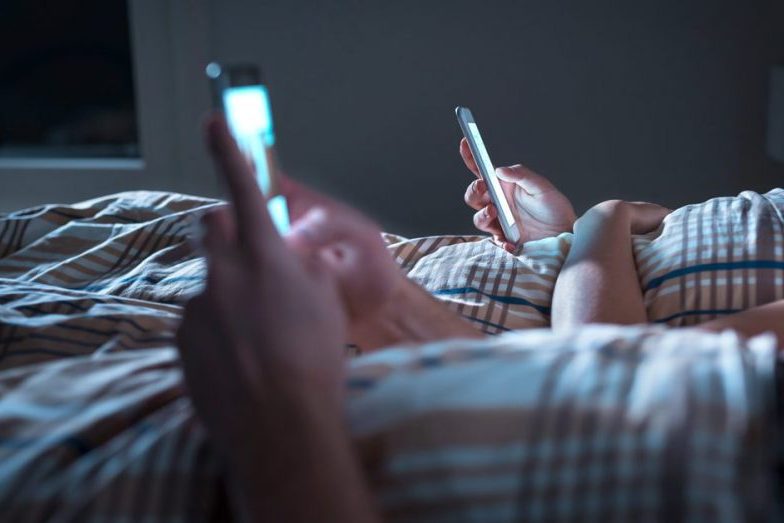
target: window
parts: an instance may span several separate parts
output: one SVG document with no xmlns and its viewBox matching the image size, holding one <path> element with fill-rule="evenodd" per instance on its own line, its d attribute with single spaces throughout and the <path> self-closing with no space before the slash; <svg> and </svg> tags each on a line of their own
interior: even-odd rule
<svg viewBox="0 0 784 523">
<path fill-rule="evenodd" d="M 204 75 L 204 65 L 210 60 L 208 0 L 0 0 L 0 149 L 0 213 L 45 203 L 72 202 L 127 190 L 168 190 L 216 196 L 220 193 L 203 146 L 200 119 L 210 104 L 209 87 Z"/>
<path fill-rule="evenodd" d="M 138 158 L 140 154 L 127 1 L 118 0 L 3 0 L 0 6 L 0 94 L 0 158 Z"/>
</svg>

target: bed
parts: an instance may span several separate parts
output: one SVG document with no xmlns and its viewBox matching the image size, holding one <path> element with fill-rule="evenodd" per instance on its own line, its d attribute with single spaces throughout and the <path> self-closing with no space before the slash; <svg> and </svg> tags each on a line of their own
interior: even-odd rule
<svg viewBox="0 0 784 523">
<path fill-rule="evenodd" d="M 410 277 L 490 336 L 480 341 L 451 341 L 412 347 L 395 347 L 350 361 L 347 409 L 356 447 L 385 517 L 393 521 L 483 521 L 605 519 L 660 520 L 681 517 L 717 520 L 768 519 L 777 515 L 776 441 L 775 340 L 768 335 L 746 340 L 732 333 L 710 334 L 680 327 L 784 298 L 784 191 L 776 189 L 765 194 L 749 192 L 682 208 L 669 215 L 660 229 L 633 241 L 651 327 L 598 326 L 556 336 L 547 329 L 553 284 L 570 246 L 570 234 L 528 243 L 518 253 L 508 253 L 481 236 L 445 236 L 409 239 L 386 234 L 389 250 Z M 74 204 L 42 206 L 0 216 L 0 521 L 218 521 L 231 519 L 221 469 L 184 393 L 173 338 L 183 303 L 203 285 L 204 263 L 188 240 L 200 215 L 221 202 L 180 194 L 138 190 Z"/>
</svg>

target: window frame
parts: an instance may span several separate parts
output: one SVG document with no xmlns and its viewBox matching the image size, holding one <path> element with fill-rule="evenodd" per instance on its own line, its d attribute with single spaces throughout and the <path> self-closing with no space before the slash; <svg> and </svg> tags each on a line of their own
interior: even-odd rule
<svg viewBox="0 0 784 523">
<path fill-rule="evenodd" d="M 210 101 L 208 84 L 202 73 L 210 55 L 209 39 L 208 0 L 129 0 L 128 5 L 140 158 L 0 158 L 0 211 L 11 211 L 28 206 L 52 202 L 69 203 L 114 192 L 143 189 L 179 191 L 215 195 L 217 191 L 201 142 L 199 120 Z"/>
</svg>

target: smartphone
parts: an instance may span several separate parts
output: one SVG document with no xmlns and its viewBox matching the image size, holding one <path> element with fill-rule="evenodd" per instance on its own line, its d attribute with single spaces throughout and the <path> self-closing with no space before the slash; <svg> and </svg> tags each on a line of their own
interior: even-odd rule
<svg viewBox="0 0 784 523">
<path fill-rule="evenodd" d="M 257 182 L 262 192 L 267 199 L 269 213 L 278 230 L 282 233 L 289 229 L 290 222 L 287 204 L 284 196 L 278 193 L 276 154 L 274 149 L 275 137 L 269 94 L 260 70 L 257 66 L 250 64 L 240 64 L 225 66 L 212 62 L 206 66 L 205 72 L 212 84 L 213 106 L 224 113 L 228 126 L 241 150 L 254 170 Z"/>
<path fill-rule="evenodd" d="M 514 215 L 497 177 L 492 163 L 471 111 L 465 107 L 458 106 L 455 111 L 461 130 L 467 141 L 482 178 L 486 183 L 491 200 L 498 211 L 498 219 L 507 241 L 516 244 L 520 241 L 520 234 L 516 224 Z"/>
</svg>

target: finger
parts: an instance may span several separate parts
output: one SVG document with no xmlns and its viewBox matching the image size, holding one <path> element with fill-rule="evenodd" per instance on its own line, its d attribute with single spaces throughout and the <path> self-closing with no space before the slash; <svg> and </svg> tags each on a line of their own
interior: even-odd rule
<svg viewBox="0 0 784 523">
<path fill-rule="evenodd" d="M 176 345 L 178 352 L 182 353 L 184 348 L 190 340 L 190 335 L 191 331 L 190 324 L 194 313 L 193 310 L 200 299 L 203 299 L 200 294 L 187 302 L 183 308 L 182 315 L 182 319 L 179 324 L 175 333 Z"/>
<path fill-rule="evenodd" d="M 497 219 L 497 212 L 494 206 L 491 204 L 486 206 L 474 214 L 473 218 L 473 222 L 476 228 L 485 232 L 495 235 L 503 236 L 503 233 L 501 229 L 500 224 Z"/>
<path fill-rule="evenodd" d="M 264 242 L 274 242 L 279 236 L 266 207 L 266 201 L 255 179 L 254 174 L 247 161 L 239 149 L 227 126 L 224 118 L 216 113 L 209 117 L 206 123 L 206 139 L 215 164 L 227 183 L 235 215 L 238 242 L 256 256 L 264 252 Z"/>
<path fill-rule="evenodd" d="M 205 357 L 204 351 L 199 349 L 201 338 L 203 338 L 203 330 L 205 327 L 205 319 L 213 317 L 208 305 L 208 300 L 203 293 L 190 299 L 185 305 L 183 309 L 182 321 L 180 323 L 175 334 L 176 344 L 180 357 L 183 362 L 190 362 L 197 361 Z"/>
<path fill-rule="evenodd" d="M 516 251 L 517 247 L 516 245 L 510 242 L 506 241 L 505 237 L 501 233 L 501 235 L 497 234 L 493 234 L 493 241 L 500 247 L 507 251 L 512 253 Z"/>
<path fill-rule="evenodd" d="M 631 204 L 642 207 L 649 208 L 653 210 L 658 213 L 665 215 L 671 213 L 672 213 L 672 209 L 653 203 L 642 201 L 632 201 Z"/>
<path fill-rule="evenodd" d="M 556 190 L 555 186 L 546 178 L 523 166 L 518 164 L 513 166 L 505 167 L 500 167 L 496 169 L 496 174 L 500 180 L 514 183 L 521 187 L 527 193 L 533 196 L 554 190 Z"/>
<path fill-rule="evenodd" d="M 206 252 L 212 254 L 220 252 L 224 252 L 229 249 L 234 241 L 234 224 L 230 209 L 226 206 L 209 211 L 203 216 L 201 221 L 203 230 L 202 244 Z"/>
<path fill-rule="evenodd" d="M 233 239 L 234 233 L 233 213 L 227 208 L 213 211 L 205 215 L 202 220 L 204 231 L 202 242 L 205 253 L 205 259 L 207 266 L 206 290 L 211 293 L 217 289 L 222 289 L 223 285 L 222 280 L 224 276 L 224 267 L 227 256 L 234 252 L 235 244 Z"/>
<path fill-rule="evenodd" d="M 193 252 L 198 256 L 204 257 L 204 243 L 205 227 L 203 217 L 216 208 L 226 205 L 221 203 L 217 203 L 204 212 L 198 213 L 194 216 L 195 219 L 188 224 L 186 231 L 186 239 Z"/>
<path fill-rule="evenodd" d="M 631 232 L 634 234 L 645 234 L 657 229 L 665 218 L 671 211 L 664 207 L 654 204 L 643 202 L 630 202 L 629 205 L 631 212 Z"/>
<path fill-rule="evenodd" d="M 214 390 L 205 389 L 200 383 L 205 381 L 205 372 L 210 374 L 209 381 L 221 380 L 221 376 L 240 376 L 241 372 L 235 352 L 218 350 L 228 338 L 224 325 L 214 303 L 207 294 L 201 294 L 188 301 L 183 311 L 183 319 L 176 332 L 176 344 L 181 361 L 187 391 L 197 405 L 205 405 L 219 397 Z M 225 393 L 226 387 L 220 387 Z M 189 385 L 195 385 L 192 389 Z"/>
<path fill-rule="evenodd" d="M 467 205 L 476 210 L 479 210 L 491 203 L 490 197 L 487 188 L 486 183 L 480 179 L 476 179 L 468 187 L 464 196 L 464 199 Z"/>
<path fill-rule="evenodd" d="M 466 138 L 462 138 L 460 144 L 459 148 L 460 154 L 467 168 L 476 176 L 481 178 L 481 175 L 474 158 L 469 146 Z"/>
</svg>

